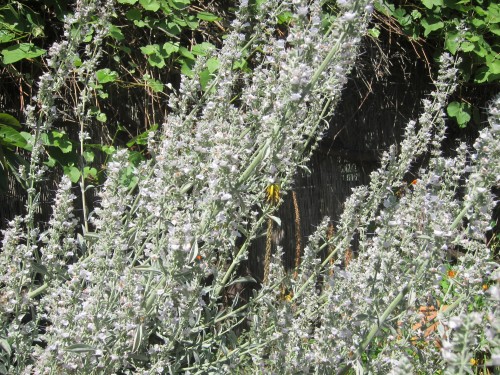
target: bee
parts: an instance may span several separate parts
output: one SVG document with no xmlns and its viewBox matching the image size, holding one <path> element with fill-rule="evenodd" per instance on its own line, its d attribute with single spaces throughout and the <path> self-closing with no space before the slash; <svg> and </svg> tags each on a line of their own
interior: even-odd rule
<svg viewBox="0 0 500 375">
<path fill-rule="evenodd" d="M 276 183 L 273 183 L 266 188 L 267 202 L 268 202 L 274 205 L 278 204 L 280 199 L 280 185 Z"/>
</svg>

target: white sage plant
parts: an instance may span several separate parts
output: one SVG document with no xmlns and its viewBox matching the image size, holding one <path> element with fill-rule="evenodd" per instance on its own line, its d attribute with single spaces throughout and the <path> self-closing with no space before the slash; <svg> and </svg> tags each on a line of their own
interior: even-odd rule
<svg viewBox="0 0 500 375">
<path fill-rule="evenodd" d="M 8 229 L 3 233 L 2 250 L 0 257 L 1 313 L 1 332 L 3 353 L 1 367 L 5 373 L 30 373 L 33 360 L 33 353 L 40 342 L 40 329 L 51 321 L 43 322 L 47 312 L 35 297 L 47 291 L 49 286 L 59 287 L 67 278 L 67 267 L 78 254 L 75 235 L 75 229 L 78 224 L 72 206 L 75 196 L 71 194 L 71 182 L 63 177 L 56 195 L 52 219 L 48 224 L 48 230 L 41 232 L 43 224 L 36 222 L 35 216 L 40 207 L 38 185 L 46 176 L 46 168 L 42 163 L 44 159 L 43 135 L 53 128 L 58 116 L 57 99 L 74 74 L 91 74 L 96 68 L 100 55 L 100 44 L 104 36 L 113 5 L 111 1 L 101 1 L 77 0 L 74 5 L 74 13 L 65 17 L 62 38 L 49 48 L 46 60 L 47 71 L 42 74 L 37 83 L 37 95 L 32 98 L 32 104 L 26 106 L 26 125 L 32 132 L 27 142 L 32 146 L 29 168 L 19 170 L 27 185 L 26 215 L 17 217 L 8 224 Z M 90 30 L 91 22 L 94 30 L 93 51 L 87 45 L 83 55 L 79 56 L 79 50 Z M 82 65 L 78 67 L 75 62 L 81 58 Z M 89 101 L 89 96 L 80 101 Z M 16 364 L 9 369 L 9 363 Z"/>
<path fill-rule="evenodd" d="M 220 64 L 211 86 L 203 92 L 197 77 L 205 62 L 200 59 L 194 70 L 194 78 L 183 77 L 179 91 L 171 95 L 169 112 L 161 133 L 150 137 L 151 160 L 134 170 L 136 186 L 131 190 L 122 183 L 124 169 L 131 169 L 125 151 L 119 151 L 107 166 L 107 179 L 99 194 L 99 207 L 90 215 L 83 214 L 83 233 L 78 233 L 76 220 L 71 208 L 72 196 L 67 178 L 61 181 L 48 231 L 40 232 L 35 225 L 24 225 L 29 218 L 16 218 L 5 233 L 1 258 L 2 271 L 3 325 L 6 349 L 11 355 L 8 371 L 18 373 L 113 373 L 117 372 L 152 373 L 202 372 L 221 368 L 233 360 L 226 352 L 236 345 L 235 327 L 244 319 L 222 303 L 221 297 L 226 287 L 238 279 L 237 266 L 246 258 L 251 241 L 259 234 L 263 223 L 275 208 L 265 203 L 264 191 L 268 184 L 279 180 L 283 188 L 289 187 L 298 168 L 306 162 L 310 151 L 322 134 L 357 54 L 357 47 L 366 27 L 371 7 L 366 1 L 345 2 L 336 20 L 324 29 L 320 1 L 268 1 L 250 9 L 248 3 L 242 2 L 221 50 L 214 53 Z M 52 49 L 48 65 L 54 80 L 41 79 L 42 107 L 54 112 L 54 96 L 64 84 L 65 70 L 71 70 L 79 42 L 69 32 Z M 75 19 L 97 15 L 104 21 L 112 11 L 110 3 L 94 5 L 83 1 L 76 4 Z M 286 39 L 274 37 L 276 17 L 287 10 L 294 17 Z M 74 112 L 82 125 L 80 137 L 84 139 L 87 114 L 88 89 L 83 89 Z M 52 122 L 46 113 L 32 110 L 27 115 L 34 120 L 36 135 L 49 128 Z M 253 72 L 249 73 L 233 69 L 234 61 L 255 51 Z M 82 82 L 88 82 L 99 56 L 98 52 L 78 70 Z M 34 151 L 29 174 L 40 173 L 40 152 Z M 94 39 L 88 51 L 99 51 L 100 37 Z M 235 240 L 244 236 L 243 244 L 237 248 Z M 72 18 L 66 20 L 68 30 L 73 22 Z"/>
<path fill-rule="evenodd" d="M 257 373 L 357 373 L 470 373 L 483 366 L 498 366 L 499 265 L 487 245 L 486 232 L 491 229 L 491 214 L 496 201 L 490 190 L 500 183 L 499 96 L 490 105 L 490 127 L 481 132 L 471 151 L 465 144 L 459 144 L 453 157 L 443 155 L 439 147 L 445 136 L 444 109 L 448 95 L 453 93 L 456 70 L 449 56 L 443 55 L 435 92 L 423 102 L 425 110 L 417 122 L 409 122 L 398 154 L 393 147 L 383 156 L 381 167 L 372 173 L 369 186 L 356 188 L 347 202 L 336 233 L 331 240 L 328 235 L 328 220 L 323 221 L 305 249 L 301 267 L 296 278 L 291 275 L 277 275 L 269 281 L 269 289 L 275 284 L 287 287 L 288 294 L 284 299 L 261 288 L 250 307 L 250 328 L 245 337 L 245 371 Z M 356 233 L 358 237 L 358 256 L 346 265 L 341 262 Z M 430 155 L 429 161 L 415 172 L 417 178 L 410 182 L 404 180 L 422 154 Z M 320 255 L 326 248 L 334 248 L 326 258 Z"/>
<path fill-rule="evenodd" d="M 60 182 L 53 213 L 46 231 L 25 225 L 25 217 L 15 218 L 5 232 L 0 258 L 2 311 L 2 353 L 8 353 L 7 372 L 15 374 L 39 374 L 290 373 L 346 373 L 350 371 L 397 374 L 403 368 L 422 373 L 471 369 L 469 354 L 484 350 L 495 364 L 499 353 L 493 346 L 498 340 L 498 268 L 484 240 L 494 202 L 490 189 L 499 183 L 499 100 L 491 105 L 491 126 L 476 141 L 475 152 L 460 144 L 455 157 L 446 157 L 439 151 L 445 132 L 444 109 L 448 95 L 454 90 L 455 69 L 450 58 L 444 55 L 434 94 L 424 102 L 425 111 L 417 122 L 409 122 L 399 154 L 394 146 L 382 157 L 382 166 L 372 174 L 370 185 L 353 191 L 332 239 L 327 235 L 329 219 L 323 220 L 311 237 L 295 276 L 281 265 L 281 248 L 272 256 L 267 279 L 248 301 L 224 301 L 223 294 L 232 284 L 248 281 L 237 270 L 269 218 L 273 220 L 276 206 L 266 202 L 266 186 L 278 182 L 285 191 L 291 187 L 298 169 L 304 166 L 332 116 L 356 56 L 372 10 L 370 1 L 338 1 L 340 12 L 325 29 L 320 1 L 268 1 L 252 7 L 242 0 L 222 48 L 208 56 L 219 59 L 218 72 L 204 91 L 197 77 L 206 61 L 198 59 L 192 78 L 183 77 L 179 90 L 171 92 L 170 109 L 160 132 L 149 134 L 150 159 L 135 169 L 122 149 L 107 166 L 107 180 L 99 190 L 99 206 L 85 218 L 80 229 L 71 204 L 75 199 L 67 177 Z M 451 249 L 459 251 L 452 290 L 438 287 Z M 438 326 L 427 335 L 418 325 L 422 320 L 421 306 L 436 306 Z M 431 160 L 420 169 L 414 186 L 402 181 L 417 159 L 427 153 Z M 286 37 L 275 37 L 276 17 L 287 11 L 293 16 Z M 358 256 L 346 266 L 339 261 L 355 235 L 359 237 Z M 251 72 L 234 69 L 235 62 L 246 57 L 253 63 Z M 480 291 L 485 295 L 472 314 L 468 308 Z M 132 184 L 123 184 L 123 176 L 132 170 Z M 37 159 L 32 163 L 33 173 L 39 171 Z M 325 260 L 321 254 L 333 248 Z M 395 188 L 405 192 L 396 196 Z"/>
</svg>

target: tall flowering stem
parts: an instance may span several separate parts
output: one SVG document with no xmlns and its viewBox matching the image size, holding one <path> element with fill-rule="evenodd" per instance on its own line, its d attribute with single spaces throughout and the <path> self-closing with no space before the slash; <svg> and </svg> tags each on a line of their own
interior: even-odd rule
<svg viewBox="0 0 500 375">
<path fill-rule="evenodd" d="M 32 362 L 31 348 L 37 340 L 38 324 L 44 312 L 35 313 L 37 303 L 35 298 L 46 292 L 53 281 L 58 286 L 65 278 L 65 269 L 77 253 L 74 229 L 77 223 L 72 210 L 72 202 L 74 198 L 70 192 L 71 184 L 66 178 L 62 180 L 57 194 L 52 218 L 48 224 L 49 230 L 41 232 L 42 225 L 35 221 L 35 214 L 39 207 L 39 183 L 45 176 L 43 135 L 52 129 L 57 119 L 57 100 L 73 74 L 80 72 L 84 68 L 75 66 L 91 20 L 101 12 L 100 25 L 95 26 L 96 46 L 100 51 L 100 46 L 112 5 L 110 1 L 99 1 L 77 0 L 74 5 L 75 13 L 67 15 L 64 21 L 62 38 L 50 47 L 45 61 L 47 69 L 38 80 L 36 97 L 32 97 L 32 104 L 26 106 L 26 124 L 32 133 L 29 139 L 32 149 L 28 168 L 20 171 L 27 183 L 27 193 L 26 216 L 16 218 L 8 224 L 8 229 L 4 233 L 3 247 L 0 255 L 2 295 L 6 300 L 2 304 L 2 335 L 6 332 L 8 345 L 12 346 L 13 358 L 18 365 L 21 373 L 23 367 Z M 89 50 L 88 59 L 84 59 L 83 66 L 90 64 L 89 71 L 94 71 L 98 59 Z M 23 324 L 20 317 L 30 313 L 31 320 Z M 14 321 L 8 316 L 15 316 Z"/>
<path fill-rule="evenodd" d="M 220 51 L 214 51 L 212 57 L 219 61 L 217 74 L 208 89 L 202 91 L 198 79 L 206 60 L 200 58 L 193 69 L 193 78 L 183 77 L 178 91 L 172 93 L 169 103 L 171 109 L 159 134 L 150 134 L 149 147 L 152 159 L 137 168 L 130 165 L 125 152 L 118 152 L 107 166 L 107 180 L 100 190 L 100 206 L 89 216 L 84 208 L 84 232 L 78 235 L 67 180 L 62 181 L 58 197 L 61 209 L 55 209 L 50 231 L 40 233 L 27 231 L 33 238 L 24 256 L 33 251 L 42 255 L 35 259 L 17 262 L 25 267 L 22 276 L 11 280 L 29 285 L 22 301 L 11 298 L 8 313 L 21 304 L 33 306 L 39 313 L 30 325 L 38 326 L 38 315 L 48 323 L 42 338 L 44 345 L 28 351 L 31 340 L 17 341 L 14 351 L 25 356 L 17 362 L 20 372 L 113 373 L 133 369 L 136 374 L 142 371 L 178 372 L 183 370 L 205 372 L 227 366 L 233 357 L 221 357 L 236 329 L 246 319 L 232 311 L 237 307 L 225 301 L 230 286 L 242 281 L 237 271 L 252 243 L 278 206 L 266 204 L 265 187 L 280 182 L 281 189 L 288 190 L 299 167 L 304 165 L 326 125 L 356 57 L 357 47 L 366 27 L 371 9 L 367 1 L 341 2 L 339 15 L 327 26 L 322 21 L 321 1 L 265 1 L 251 6 L 243 0 Z M 49 129 L 53 121 L 54 96 L 63 87 L 67 73 L 76 69 L 82 88 L 74 112 L 80 124 L 80 142 L 83 148 L 89 116 L 87 108 L 96 63 L 101 54 L 99 33 L 86 53 L 87 60 L 77 69 L 72 64 L 84 33 L 69 33 L 73 22 L 85 27 L 85 21 L 97 16 L 103 32 L 113 4 L 78 1 L 74 18 L 67 18 L 67 41 L 51 51 L 50 67 L 54 69 L 54 78 L 42 77 L 39 96 L 42 112 L 30 107 L 28 115 L 37 134 Z M 21 225 L 22 218 L 12 223 L 0 255 L 4 271 L 22 248 L 17 239 L 26 236 Z M 277 16 L 288 11 L 292 16 L 287 38 L 275 36 Z M 268 291 L 281 286 L 275 279 L 284 269 L 274 266 L 280 251 L 272 255 Z M 16 295 L 22 288 L 20 285 L 16 291 L 12 282 L 7 282 L 7 274 L 17 275 L 16 268 L 5 274 L 2 296 Z M 120 182 L 126 169 L 137 182 L 134 194 Z M 246 59 L 252 63 L 252 73 L 235 69 L 235 62 Z M 37 171 L 41 153 L 35 144 L 31 171 Z M 12 335 L 21 335 L 21 326 L 5 321 Z M 43 268 L 44 276 L 41 283 L 34 275 Z M 85 198 L 84 180 L 80 183 L 82 197 Z M 36 270 L 25 266 L 34 263 Z"/>
<path fill-rule="evenodd" d="M 252 359 L 255 367 L 292 373 L 310 372 L 346 374 L 350 370 L 378 373 L 470 373 L 478 358 L 491 356 L 490 366 L 498 366 L 495 345 L 498 341 L 498 324 L 494 311 L 498 311 L 498 288 L 488 288 L 489 283 L 498 283 L 499 265 L 487 246 L 485 235 L 490 228 L 491 213 L 495 203 L 491 190 L 499 184 L 498 101 L 494 101 L 490 109 L 490 126 L 481 133 L 472 151 L 463 144 L 459 145 L 453 157 L 443 156 L 440 146 L 445 134 L 444 110 L 448 95 L 453 92 L 456 77 L 453 60 L 445 55 L 431 100 L 424 100 L 424 112 L 417 122 L 409 122 L 399 153 L 392 149 L 383 157 L 381 167 L 372 174 L 370 186 L 355 189 L 347 202 L 336 233 L 332 236 L 325 219 L 305 248 L 302 262 L 297 277 L 281 276 L 277 263 L 271 265 L 270 285 L 275 279 L 290 287 L 293 298 L 277 303 L 271 290 L 262 288 L 249 308 L 251 317 L 250 343 L 241 354 L 244 358 Z M 430 155 L 428 163 L 415 172 L 419 177 L 411 183 L 403 181 L 415 160 L 422 155 Z M 356 233 L 358 257 L 343 265 L 339 255 L 350 246 Z M 446 264 L 457 247 L 461 252 L 453 272 L 447 272 Z M 422 316 L 422 311 L 437 310 L 434 318 Z M 325 259 L 319 256 L 329 247 L 335 248 Z"/>
</svg>

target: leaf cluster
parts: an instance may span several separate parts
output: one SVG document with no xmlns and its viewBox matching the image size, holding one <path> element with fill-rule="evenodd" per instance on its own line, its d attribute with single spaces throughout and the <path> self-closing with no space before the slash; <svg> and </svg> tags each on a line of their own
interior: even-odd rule
<svg viewBox="0 0 500 375">
<path fill-rule="evenodd" d="M 435 56 L 445 52 L 460 56 L 462 61 L 460 68 L 461 84 L 465 92 L 458 98 L 450 103 L 447 109 L 448 115 L 455 120 L 459 127 L 465 127 L 472 119 L 478 125 L 477 109 L 469 89 L 483 86 L 487 87 L 497 83 L 500 78 L 500 42 L 498 37 L 500 33 L 500 7 L 496 1 L 484 0 L 425 0 L 397 1 L 381 0 L 376 3 L 376 8 L 382 17 L 387 17 L 385 23 L 395 22 L 401 32 L 413 43 L 424 45 L 426 50 Z M 371 30 L 372 36 L 379 37 L 381 24 Z"/>
<path fill-rule="evenodd" d="M 181 73 L 192 77 L 192 68 L 197 58 L 207 56 L 221 41 L 220 36 L 225 30 L 221 16 L 214 13 L 226 14 L 224 8 L 218 10 L 216 6 L 188 0 L 118 0 L 103 48 L 105 53 L 94 78 L 81 80 L 77 76 L 84 65 L 84 51 L 95 39 L 95 18 L 85 25 L 72 24 L 71 34 L 86 33 L 80 48 L 81 56 L 73 61 L 75 75 L 67 77 L 67 82 L 57 99 L 61 115 L 57 124 L 60 131 L 43 134 L 43 143 L 46 151 L 45 164 L 50 168 L 59 167 L 75 183 L 82 177 L 103 183 L 108 157 L 114 153 L 118 145 L 129 148 L 130 160 L 135 165 L 146 157 L 145 148 L 149 131 L 154 130 L 161 119 L 158 114 L 166 112 L 166 82 L 178 85 Z M 61 38 L 64 18 L 72 16 L 73 10 L 64 1 L 48 0 L 33 2 L 19 0 L 0 7 L 0 68 L 5 92 L 11 91 L 11 86 L 18 86 L 19 96 L 14 95 L 5 110 L 14 115 L 9 121 L 16 121 L 16 127 L 10 123 L 2 125 L 2 155 L 1 188 L 6 192 L 8 173 L 13 173 L 21 184 L 22 179 L 17 172 L 19 165 L 26 162 L 23 155 L 30 152 L 27 142 L 29 134 L 23 128 L 23 114 L 16 113 L 17 107 L 24 111 L 26 103 L 31 105 L 33 84 L 43 72 L 49 46 Z M 72 111 L 88 83 L 93 97 L 89 112 L 92 117 L 92 138 L 79 147 L 78 124 L 80 120 Z M 217 59 L 208 59 L 206 69 L 200 75 L 200 82 L 205 88 L 218 68 Z"/>
</svg>

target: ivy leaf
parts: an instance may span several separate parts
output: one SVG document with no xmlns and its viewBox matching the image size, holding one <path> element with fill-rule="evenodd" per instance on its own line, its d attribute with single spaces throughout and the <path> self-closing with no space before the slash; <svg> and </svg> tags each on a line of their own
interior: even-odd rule
<svg viewBox="0 0 500 375">
<path fill-rule="evenodd" d="M 185 21 L 187 26 L 192 30 L 196 30 L 197 29 L 199 25 L 199 21 L 194 17 L 193 16 L 189 16 Z"/>
<path fill-rule="evenodd" d="M 460 46 L 460 49 L 464 52 L 469 52 L 473 51 L 475 47 L 474 43 L 472 43 L 468 41 L 464 41 Z"/>
<path fill-rule="evenodd" d="M 424 36 L 426 37 L 431 33 L 438 30 L 442 29 L 444 27 L 444 23 L 437 18 L 431 17 L 427 17 L 422 19 L 421 24 L 424 28 Z"/>
<path fill-rule="evenodd" d="M 208 84 L 212 78 L 212 76 L 209 70 L 208 69 L 204 69 L 199 75 L 199 79 L 200 85 L 203 91 L 205 91 L 208 85 Z"/>
<path fill-rule="evenodd" d="M 117 3 L 125 4 L 134 5 L 139 0 L 116 0 L 119 2 Z"/>
<path fill-rule="evenodd" d="M 156 12 L 160 8 L 160 4 L 158 1 L 154 0 L 139 0 L 140 3 L 145 10 Z"/>
<path fill-rule="evenodd" d="M 167 32 L 175 36 L 180 34 L 182 32 L 182 28 L 175 22 L 168 22 L 167 25 Z"/>
<path fill-rule="evenodd" d="M 66 175 L 70 178 L 71 182 L 75 183 L 78 182 L 81 176 L 81 173 L 79 169 L 73 166 L 64 165 L 63 168 L 65 175 Z M 69 351 L 77 351 L 75 350 L 70 350 L 66 349 Z"/>
<path fill-rule="evenodd" d="M 491 73 L 492 74 L 496 74 L 496 75 L 500 74 L 500 60 L 498 59 L 493 60 L 493 61 L 486 64 L 488 67 Z"/>
<path fill-rule="evenodd" d="M 155 79 L 151 79 L 153 80 L 148 81 L 148 86 L 152 88 L 150 89 L 153 90 L 155 92 L 163 92 L 163 83 L 160 82 Z"/>
<path fill-rule="evenodd" d="M 487 22 L 491 24 L 495 24 L 500 22 L 500 5 L 497 4 L 493 2 L 488 5 L 487 12 L 486 11 Z"/>
<path fill-rule="evenodd" d="M 143 76 L 146 86 L 147 86 L 153 90 L 153 92 L 163 92 L 164 85 L 159 81 L 152 78 L 148 75 L 147 74 Z"/>
<path fill-rule="evenodd" d="M 15 39 L 16 35 L 13 33 L 11 33 L 6 30 L 0 30 L 0 43 L 6 43 L 11 41 Z"/>
<path fill-rule="evenodd" d="M 191 1 L 189 0 L 168 0 L 168 2 L 170 5 L 172 7 L 176 9 L 181 10 L 190 5 Z"/>
<path fill-rule="evenodd" d="M 179 50 L 179 46 L 176 44 L 170 42 L 166 42 L 163 46 L 163 49 L 166 54 L 167 57 L 176 52 Z"/>
<path fill-rule="evenodd" d="M 431 9 L 434 7 L 438 7 L 443 6 L 443 0 L 422 0 L 422 3 L 426 8 Z"/>
<path fill-rule="evenodd" d="M 188 48 L 183 47 L 179 47 L 179 53 L 186 58 L 195 61 L 193 60 L 197 60 L 196 59 L 192 52 L 187 49 Z"/>
<path fill-rule="evenodd" d="M 111 155 L 115 153 L 116 152 L 116 148 L 112 145 L 103 145 L 101 148 L 102 151 L 108 155 Z"/>
<path fill-rule="evenodd" d="M 462 102 L 452 101 L 454 102 L 449 103 L 447 107 L 447 112 L 450 117 L 456 120 L 460 128 L 464 128 L 471 119 L 471 108 L 470 104 Z"/>
<path fill-rule="evenodd" d="M 144 47 L 140 47 L 141 52 L 146 55 L 149 56 L 148 61 L 148 62 L 151 66 L 155 66 L 159 68 L 163 68 L 165 65 L 165 61 L 163 57 L 164 54 L 160 50 L 160 48 L 158 44 L 153 44 L 155 45 L 148 45 Z"/>
<path fill-rule="evenodd" d="M 214 73 L 217 69 L 218 70 L 220 64 L 218 59 L 216 58 L 209 58 L 206 62 L 207 68 L 210 73 Z"/>
<path fill-rule="evenodd" d="M 134 8 L 127 11 L 125 15 L 128 20 L 133 21 L 137 21 L 141 19 L 142 18 L 142 14 L 140 11 L 140 10 Z"/>
<path fill-rule="evenodd" d="M 51 168 L 55 167 L 57 163 L 56 159 L 49 155 L 48 154 L 48 159 L 43 163 L 50 168 Z"/>
<path fill-rule="evenodd" d="M 380 35 L 380 29 L 379 29 L 375 27 L 373 28 L 372 28 L 368 30 L 368 34 L 376 39 L 378 39 Z"/>
<path fill-rule="evenodd" d="M 290 11 L 286 11 L 284 12 L 279 14 L 277 17 L 278 24 L 287 24 L 293 20 L 293 13 L 289 12 Z"/>
<path fill-rule="evenodd" d="M 94 180 L 97 179 L 97 174 L 98 172 L 96 168 L 90 167 L 84 167 L 84 172 L 83 174 L 85 179 L 87 179 L 89 178 Z"/>
<path fill-rule="evenodd" d="M 221 18 L 213 14 L 213 13 L 202 11 L 203 12 L 198 12 L 196 16 L 199 20 L 207 21 L 208 22 L 212 22 L 220 20 Z"/>
<path fill-rule="evenodd" d="M 153 54 L 148 58 L 148 62 L 151 66 L 155 66 L 159 68 L 163 68 L 165 65 L 165 61 L 164 59 L 161 55 L 157 54 Z"/>
<path fill-rule="evenodd" d="M 46 50 L 38 47 L 31 43 L 23 43 L 11 46 L 10 46 L 2 50 L 1 52 L 3 56 L 3 63 L 7 65 L 7 64 L 11 64 L 20 60 L 32 58 L 40 56 L 46 53 Z"/>
<path fill-rule="evenodd" d="M 451 31 L 446 33 L 445 38 L 445 48 L 454 55 L 455 55 L 459 47 L 459 33 L 455 31 Z"/>
<path fill-rule="evenodd" d="M 186 60 L 187 59 L 183 59 L 179 62 L 181 62 L 181 73 L 190 78 L 194 78 L 194 74 L 191 68 L 191 65 L 193 65 Z"/>
<path fill-rule="evenodd" d="M 111 37 L 118 41 L 124 40 L 125 38 L 121 30 L 121 29 L 114 25 L 110 25 L 109 29 L 109 33 Z"/>
<path fill-rule="evenodd" d="M 192 54 L 199 56 L 206 56 L 208 52 L 215 49 L 215 46 L 212 44 L 207 42 L 203 42 L 192 46 L 192 51 L 191 49 Z"/>
<path fill-rule="evenodd" d="M 158 44 L 152 44 L 154 45 L 149 45 L 142 47 L 140 47 L 141 52 L 146 55 L 151 55 L 159 52 L 159 48 Z"/>
<path fill-rule="evenodd" d="M 58 148 L 62 153 L 66 154 L 72 151 L 73 146 L 67 135 L 63 132 L 59 132 L 54 130 L 47 133 L 42 133 L 41 136 L 42 141 L 45 146 L 50 146 Z"/>
<path fill-rule="evenodd" d="M 105 113 L 101 112 L 99 112 L 96 117 L 97 121 L 104 123 L 107 121 L 107 115 Z"/>
<path fill-rule="evenodd" d="M 83 152 L 83 156 L 86 162 L 90 163 L 94 161 L 95 154 L 93 153 L 95 152 L 89 151 L 88 150 Z"/>
<path fill-rule="evenodd" d="M 500 61 L 498 60 L 486 64 L 486 66 L 483 66 L 476 70 L 474 80 L 475 83 L 479 83 L 499 81 L 500 77 Z"/>
<path fill-rule="evenodd" d="M 108 68 L 104 68 L 106 69 L 101 69 L 96 72 L 96 75 L 98 82 L 102 84 L 110 82 L 114 82 L 117 78 L 117 72 L 113 71 Z"/>
<path fill-rule="evenodd" d="M 415 9 L 411 13 L 412 18 L 415 20 L 419 19 L 423 16 L 422 15 L 419 11 Z"/>
</svg>

